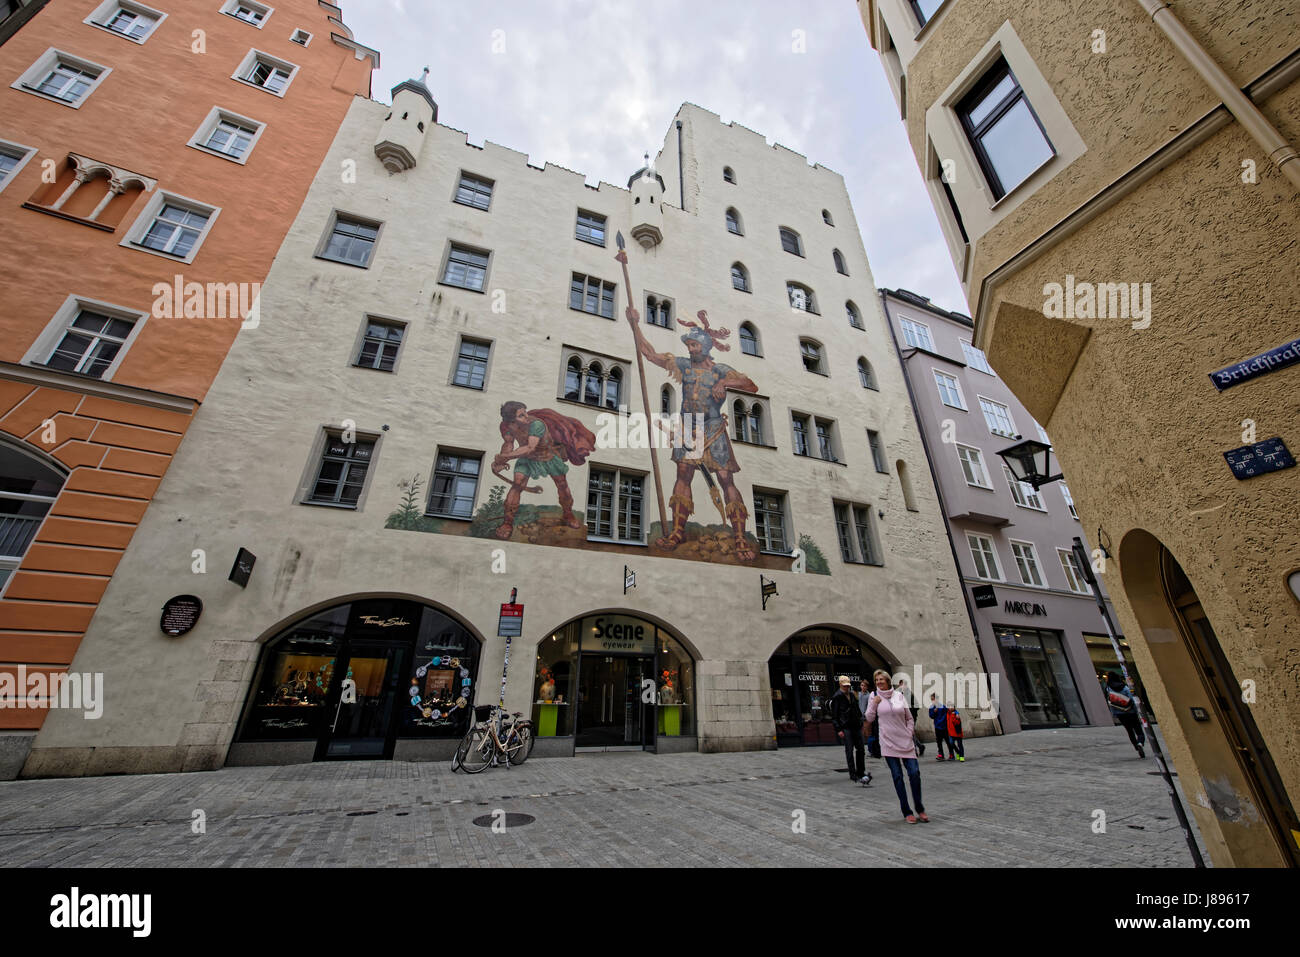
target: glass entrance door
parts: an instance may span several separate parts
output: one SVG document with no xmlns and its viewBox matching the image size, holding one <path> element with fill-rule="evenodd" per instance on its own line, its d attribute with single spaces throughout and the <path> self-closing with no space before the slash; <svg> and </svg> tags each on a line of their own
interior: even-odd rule
<svg viewBox="0 0 1300 957">
<path fill-rule="evenodd" d="M 352 642 L 336 673 L 341 677 L 327 707 L 327 723 L 317 748 L 317 759 L 357 758 L 391 758 L 397 723 L 393 718 L 400 704 L 399 695 L 408 660 L 409 648 L 404 645 L 376 642 Z"/>
<path fill-rule="evenodd" d="M 1008 673 L 1014 687 L 1017 709 L 1022 725 L 1026 727 L 1057 727 L 1088 724 L 1067 662 L 1059 633 L 1026 628 L 997 627 L 994 631 L 1008 666 Z"/>
<path fill-rule="evenodd" d="M 644 747 L 648 730 L 652 726 L 653 704 L 643 701 L 643 682 L 651 679 L 653 689 L 653 659 L 649 657 L 635 657 L 597 655 L 583 655 L 581 660 L 575 747 Z"/>
</svg>

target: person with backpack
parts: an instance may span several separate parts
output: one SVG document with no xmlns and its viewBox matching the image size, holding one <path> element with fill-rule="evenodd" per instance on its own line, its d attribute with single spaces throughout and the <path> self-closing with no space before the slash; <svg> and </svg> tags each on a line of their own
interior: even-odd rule
<svg viewBox="0 0 1300 957">
<path fill-rule="evenodd" d="M 883 670 L 877 670 L 873 675 L 877 689 L 870 698 L 867 714 L 868 721 L 878 722 L 881 749 L 892 776 L 904 818 L 910 824 L 930 821 L 922 802 L 920 770 L 915 750 L 914 735 L 915 726 L 905 692 L 890 687 L 890 674 Z M 908 777 L 916 810 L 915 815 L 908 803 L 907 790 L 903 780 L 904 770 Z"/>
<path fill-rule="evenodd" d="M 954 759 L 956 755 L 953 744 L 948 734 L 947 718 L 949 710 L 941 700 L 937 699 L 937 694 L 932 693 L 929 715 L 934 724 L 937 752 L 936 761 L 944 761 L 944 743 L 948 742 L 949 759 Z"/>
<path fill-rule="evenodd" d="M 839 689 L 829 702 L 829 710 L 833 726 L 839 739 L 844 745 L 850 780 L 855 784 L 862 782 L 864 786 L 870 785 L 871 775 L 865 770 L 864 743 L 862 734 L 863 716 L 858 703 L 857 695 L 852 691 L 850 679 L 846 676 L 839 676 Z"/>
<path fill-rule="evenodd" d="M 1118 672 L 1110 671 L 1104 689 L 1111 712 L 1125 728 L 1140 758 L 1145 758 L 1144 746 L 1145 736 L 1136 707 L 1136 696 Z"/>
<path fill-rule="evenodd" d="M 947 736 L 949 741 L 950 755 L 955 747 L 957 761 L 964 762 L 964 735 L 960 713 L 957 707 L 946 709 Z"/>
</svg>

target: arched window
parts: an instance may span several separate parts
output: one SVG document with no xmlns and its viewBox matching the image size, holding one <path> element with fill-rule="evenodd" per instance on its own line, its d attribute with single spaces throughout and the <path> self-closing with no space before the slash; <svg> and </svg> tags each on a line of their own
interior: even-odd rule
<svg viewBox="0 0 1300 957">
<path fill-rule="evenodd" d="M 736 184 L 736 180 L 734 172 L 731 167 L 724 167 L 723 174 L 724 181 L 731 184 Z"/>
<path fill-rule="evenodd" d="M 743 235 L 743 230 L 739 213 L 735 208 L 728 208 L 726 212 L 726 226 L 729 232 L 738 235 Z"/>
<path fill-rule="evenodd" d="M 581 384 L 582 374 L 581 360 L 576 356 L 572 356 L 566 366 L 565 377 L 564 398 L 573 401 L 580 401 L 582 392 Z"/>
<path fill-rule="evenodd" d="M 793 230 L 786 227 L 779 227 L 782 248 L 787 252 L 801 257 L 804 255 L 800 235 Z"/>
<path fill-rule="evenodd" d="M 735 440 L 748 442 L 754 444 L 764 444 L 763 427 L 763 413 L 761 401 L 757 400 L 747 403 L 743 400 L 738 399 L 733 403 L 734 431 Z"/>
<path fill-rule="evenodd" d="M 822 215 L 824 222 L 828 225 L 834 226 L 834 222 L 830 213 L 828 209 L 822 209 Z"/>
<path fill-rule="evenodd" d="M 906 463 L 900 459 L 896 461 L 896 469 L 906 509 L 910 511 L 918 511 L 914 496 Z"/>
<path fill-rule="evenodd" d="M 848 273 L 844 257 L 837 248 L 833 252 L 833 260 L 836 271 L 841 274 L 847 276 Z"/>
<path fill-rule="evenodd" d="M 821 345 L 811 339 L 800 339 L 801 356 L 806 371 L 825 374 L 823 351 Z"/>
<path fill-rule="evenodd" d="M 764 444 L 762 420 L 762 406 L 757 402 L 753 402 L 750 407 L 748 414 L 747 432 L 749 441 L 756 444 Z"/>
<path fill-rule="evenodd" d="M 661 390 L 661 413 L 666 415 L 671 413 L 672 409 L 673 395 L 673 391 L 671 385 L 664 385 Z"/>
<path fill-rule="evenodd" d="M 746 436 L 747 414 L 745 405 L 743 401 L 737 399 L 733 404 L 734 434 L 734 439 L 741 441 L 746 441 Z"/>
<path fill-rule="evenodd" d="M 604 371 L 600 363 L 592 362 L 586 370 L 586 377 L 583 400 L 586 404 L 601 405 Z"/>
<path fill-rule="evenodd" d="M 60 493 L 65 480 L 64 475 L 32 454 L 8 443 L 0 443 L 0 590 L 21 563 L 44 518 Z"/>
<path fill-rule="evenodd" d="M 857 365 L 862 385 L 864 388 L 878 391 L 878 386 L 875 379 L 873 370 L 869 362 L 864 358 L 859 358 Z"/>
<path fill-rule="evenodd" d="M 761 357 L 761 352 L 759 346 L 759 337 L 756 329 L 750 322 L 743 322 L 740 327 L 739 332 L 741 349 L 744 354 Z"/>
<path fill-rule="evenodd" d="M 859 311 L 854 303 L 851 300 L 846 302 L 846 312 L 850 326 L 860 330 L 864 328 Z"/>
<path fill-rule="evenodd" d="M 610 370 L 605 381 L 605 407 L 609 409 L 618 409 L 621 399 L 622 372 L 617 366 Z"/>
<path fill-rule="evenodd" d="M 814 293 L 810 288 L 799 283 L 793 282 L 787 282 L 787 291 L 790 305 L 792 309 L 814 314 L 818 314 Z"/>
<path fill-rule="evenodd" d="M 745 267 L 741 263 L 737 262 L 732 264 L 731 269 L 731 278 L 734 289 L 747 293 L 751 292 L 748 273 Z"/>
<path fill-rule="evenodd" d="M 656 296 L 648 293 L 646 300 L 646 308 L 645 317 L 647 322 L 666 328 L 671 327 L 671 321 L 672 301 L 666 298 Z"/>
</svg>

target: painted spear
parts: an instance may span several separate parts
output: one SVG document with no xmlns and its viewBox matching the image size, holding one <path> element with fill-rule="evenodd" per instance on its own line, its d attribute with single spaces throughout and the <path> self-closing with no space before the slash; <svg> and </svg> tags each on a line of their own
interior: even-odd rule
<svg viewBox="0 0 1300 957">
<path fill-rule="evenodd" d="M 650 454 L 660 522 L 660 537 L 666 537 L 670 530 L 665 509 L 662 482 L 654 441 L 650 441 Z M 652 420 L 644 361 L 639 345 L 640 338 L 633 322 L 629 317 L 629 325 L 633 327 L 634 343 L 641 389 L 647 424 L 646 436 L 654 435 L 649 427 Z M 620 230 L 616 235 L 616 243 L 619 251 L 615 258 L 622 266 L 629 309 L 632 307 L 632 290 L 624 239 Z"/>
</svg>

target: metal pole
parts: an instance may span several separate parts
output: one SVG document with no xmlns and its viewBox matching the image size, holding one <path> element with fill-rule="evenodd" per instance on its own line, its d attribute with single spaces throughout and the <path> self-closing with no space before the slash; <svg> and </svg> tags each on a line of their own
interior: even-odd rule
<svg viewBox="0 0 1300 957">
<path fill-rule="evenodd" d="M 1187 816 L 1178 794 L 1157 737 L 1152 730 L 1147 718 L 1147 702 L 1136 694 L 1135 686 L 1130 677 L 1098 580 L 1093 572 L 1087 551 L 1081 539 L 1076 536 L 1073 540 L 1073 552 L 1097 604 L 1125 682 L 1133 692 L 1137 705 L 1137 712 L 1170 797 L 1177 818 L 1182 829 L 1195 867 L 1204 869 L 1205 865 L 1199 850 Z"/>
</svg>

